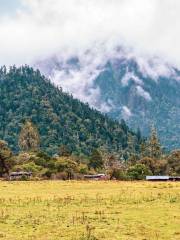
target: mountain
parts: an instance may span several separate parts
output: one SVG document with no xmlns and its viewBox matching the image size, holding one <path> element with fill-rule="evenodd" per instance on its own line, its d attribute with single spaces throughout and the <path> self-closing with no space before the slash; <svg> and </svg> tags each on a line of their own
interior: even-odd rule
<svg viewBox="0 0 180 240">
<path fill-rule="evenodd" d="M 127 148 L 128 136 L 133 137 L 135 145 L 137 149 L 140 141 L 139 136 L 130 131 L 123 120 L 121 124 L 110 119 L 96 110 L 91 109 L 88 104 L 85 104 L 74 98 L 68 94 L 64 93 L 61 88 L 54 86 L 49 80 L 42 76 L 39 70 L 35 71 L 31 68 L 27 66 L 17 68 L 12 66 L 8 72 L 4 66 L 0 70 L 0 97 L 1 101 L 0 108 L 0 139 L 3 139 L 8 142 L 11 148 L 16 151 L 18 150 L 18 136 L 21 128 L 25 120 L 30 119 L 37 127 L 39 131 L 41 139 L 41 148 L 51 154 L 56 153 L 60 145 L 65 145 L 73 152 L 79 154 L 81 153 L 88 154 L 94 149 L 100 147 L 104 147 L 111 151 L 117 152 L 123 149 Z"/>
<path fill-rule="evenodd" d="M 130 128 L 136 129 L 138 126 L 146 137 L 149 133 L 150 128 L 153 124 L 157 128 L 161 141 L 164 147 L 169 150 L 179 148 L 180 144 L 180 72 L 174 67 L 158 58 L 148 59 L 139 58 L 133 55 L 123 54 L 117 52 L 113 56 L 108 59 L 98 61 L 95 55 L 88 61 L 84 61 L 89 57 L 83 57 L 83 59 L 73 57 L 73 58 L 64 61 L 56 57 L 40 62 L 38 65 L 43 72 L 49 76 L 55 83 L 60 85 L 65 89 L 81 100 L 89 102 L 90 105 L 103 112 L 112 118 L 119 121 L 124 117 Z M 68 84 L 69 80 L 71 84 Z M 80 81 L 80 86 L 78 85 Z"/>
<path fill-rule="evenodd" d="M 147 135 L 150 127 L 153 123 L 158 130 L 162 144 L 168 149 L 175 149 L 180 147 L 180 82 L 178 77 L 179 73 L 174 69 L 173 75 L 169 76 L 160 76 L 156 79 L 153 79 L 152 76 L 148 76 L 139 70 L 138 64 L 133 60 L 125 61 L 116 61 L 108 63 L 105 70 L 96 78 L 95 83 L 101 90 L 101 101 L 108 103 L 108 101 L 111 103 L 112 107 L 108 114 L 115 119 L 120 119 L 125 117 L 129 125 L 134 128 L 139 126 L 144 134 Z"/>
</svg>

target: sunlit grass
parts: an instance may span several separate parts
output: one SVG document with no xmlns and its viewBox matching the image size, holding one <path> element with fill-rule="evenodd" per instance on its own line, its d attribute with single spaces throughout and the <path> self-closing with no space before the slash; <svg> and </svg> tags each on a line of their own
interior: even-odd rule
<svg viewBox="0 0 180 240">
<path fill-rule="evenodd" d="M 153 240 L 155 239 L 180 240 L 180 183 L 176 182 L 168 183 L 128 182 L 79 182 L 43 181 L 41 182 L 0 182 L 0 239 L 15 240 L 25 239 L 40 240 L 97 240 L 101 239 L 110 240 Z"/>
</svg>

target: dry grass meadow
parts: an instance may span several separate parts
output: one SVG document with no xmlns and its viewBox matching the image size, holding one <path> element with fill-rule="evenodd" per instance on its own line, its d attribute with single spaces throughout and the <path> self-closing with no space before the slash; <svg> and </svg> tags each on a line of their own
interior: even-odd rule
<svg viewBox="0 0 180 240">
<path fill-rule="evenodd" d="M 180 240 L 180 183 L 176 182 L 159 183 L 137 182 L 79 182 L 75 181 L 67 182 L 57 181 L 23 182 L 8 182 L 0 181 L 0 239 L 9 240 L 92 240 L 162 240 Z"/>
</svg>

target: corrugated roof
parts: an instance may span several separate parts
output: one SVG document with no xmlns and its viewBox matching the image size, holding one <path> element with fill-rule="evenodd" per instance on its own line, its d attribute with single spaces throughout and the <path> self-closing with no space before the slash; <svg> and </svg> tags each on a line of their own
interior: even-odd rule
<svg viewBox="0 0 180 240">
<path fill-rule="evenodd" d="M 168 176 L 146 176 L 146 180 L 169 180 L 170 177 Z"/>
</svg>

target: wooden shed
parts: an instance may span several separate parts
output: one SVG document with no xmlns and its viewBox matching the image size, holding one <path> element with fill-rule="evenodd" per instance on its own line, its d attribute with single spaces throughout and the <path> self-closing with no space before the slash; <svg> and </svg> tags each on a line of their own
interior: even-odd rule
<svg viewBox="0 0 180 240">
<path fill-rule="evenodd" d="M 26 172 L 20 171 L 22 172 L 11 172 L 9 176 L 9 180 L 19 180 L 24 178 L 29 179 L 32 175 L 32 173 L 30 172 Z"/>
<path fill-rule="evenodd" d="M 88 180 L 108 180 L 108 176 L 105 174 L 95 174 L 93 175 L 84 175 L 84 178 Z"/>
</svg>

